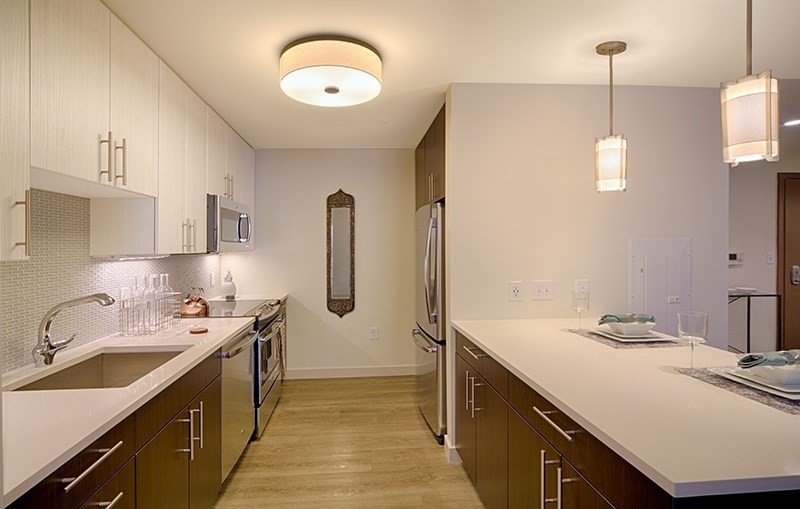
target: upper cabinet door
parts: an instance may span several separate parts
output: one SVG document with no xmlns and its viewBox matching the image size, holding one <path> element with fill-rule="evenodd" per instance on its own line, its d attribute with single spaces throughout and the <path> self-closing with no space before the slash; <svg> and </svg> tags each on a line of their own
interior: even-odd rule
<svg viewBox="0 0 800 509">
<path fill-rule="evenodd" d="M 254 211 L 255 193 L 254 189 L 255 167 L 255 152 L 243 139 L 237 136 L 238 142 L 238 164 L 236 169 L 235 186 L 234 192 L 236 200 L 247 205 L 250 209 L 251 215 Z"/>
<path fill-rule="evenodd" d="M 100 173 L 108 168 L 108 144 L 101 144 L 101 140 L 106 139 L 109 129 L 109 10 L 98 0 L 30 0 L 31 80 L 31 165 L 37 167 L 93 181 L 113 182 L 113 175 Z"/>
<path fill-rule="evenodd" d="M 159 59 L 133 32 L 116 17 L 112 15 L 110 25 L 110 75 L 111 99 L 110 119 L 114 145 L 114 177 L 116 186 L 150 196 L 156 196 L 158 191 L 158 115 Z"/>
<path fill-rule="evenodd" d="M 229 193 L 227 176 L 228 172 L 227 165 L 226 140 L 228 127 L 222 118 L 211 108 L 207 106 L 206 110 L 207 118 L 207 193 L 225 196 Z"/>
<path fill-rule="evenodd" d="M 187 252 L 196 253 L 205 253 L 207 248 L 206 239 L 206 226 L 207 204 L 206 194 L 207 176 L 207 129 L 206 104 L 193 91 L 189 90 L 187 96 L 187 126 L 186 187 L 185 214 L 189 222 L 188 231 L 189 239 Z"/>
</svg>

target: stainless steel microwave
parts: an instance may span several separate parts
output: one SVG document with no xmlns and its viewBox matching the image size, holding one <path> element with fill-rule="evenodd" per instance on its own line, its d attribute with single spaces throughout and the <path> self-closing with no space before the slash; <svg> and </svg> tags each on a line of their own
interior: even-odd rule
<svg viewBox="0 0 800 509">
<path fill-rule="evenodd" d="M 218 253 L 252 250 L 251 236 L 252 232 L 252 218 L 248 206 L 218 195 L 207 194 L 207 253 Z"/>
</svg>

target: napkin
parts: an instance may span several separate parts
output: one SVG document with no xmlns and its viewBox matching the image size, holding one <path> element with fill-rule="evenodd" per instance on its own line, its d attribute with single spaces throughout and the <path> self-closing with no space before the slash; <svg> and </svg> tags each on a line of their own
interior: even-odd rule
<svg viewBox="0 0 800 509">
<path fill-rule="evenodd" d="M 738 366 L 742 368 L 751 368 L 757 366 L 772 366 L 793 365 L 800 361 L 800 349 L 792 349 L 794 350 L 749 354 L 742 357 L 738 360 Z"/>
<path fill-rule="evenodd" d="M 607 314 L 602 316 L 598 321 L 598 325 L 609 323 L 625 323 L 648 322 L 656 323 L 653 315 L 628 313 L 629 314 Z"/>
</svg>

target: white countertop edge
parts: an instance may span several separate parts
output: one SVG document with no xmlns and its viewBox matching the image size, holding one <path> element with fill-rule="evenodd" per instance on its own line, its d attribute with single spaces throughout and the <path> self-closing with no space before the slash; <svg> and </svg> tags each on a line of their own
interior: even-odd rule
<svg viewBox="0 0 800 509">
<path fill-rule="evenodd" d="M 797 490 L 797 478 L 792 476 L 737 479 L 681 482 L 671 480 L 651 466 L 628 449 L 624 447 L 571 408 L 495 352 L 478 338 L 472 335 L 461 323 L 468 320 L 451 321 L 452 326 L 508 370 L 538 392 L 560 410 L 663 489 L 675 498 L 774 491 Z"/>
<path fill-rule="evenodd" d="M 207 358 L 208 354 L 221 347 L 232 337 L 251 327 L 254 321 L 252 317 L 226 319 L 240 323 L 227 331 L 214 341 L 209 342 L 201 351 L 196 351 L 190 356 L 185 357 L 181 364 L 173 364 L 169 374 L 139 396 L 129 401 L 113 416 L 100 423 L 92 429 L 86 430 L 82 438 L 65 448 L 32 472 L 20 472 L 12 470 L 6 461 L 9 447 L 4 446 L 3 468 L 4 504 L 8 505 L 25 493 L 78 453 L 133 413 L 171 384 Z M 166 350 L 188 343 L 184 342 L 152 345 L 129 343 L 143 338 L 123 337 L 115 334 L 75 348 L 72 352 L 63 352 L 62 357 L 69 357 L 59 365 L 63 369 L 93 355 L 99 351 L 109 347 L 120 348 L 142 349 L 150 347 Z M 31 365 L 3 375 L 3 387 L 12 384 L 21 379 L 27 383 L 42 377 L 30 375 Z M 93 392 L 106 394 L 130 392 L 131 387 L 139 384 L 150 375 L 146 376 L 127 387 L 116 389 L 95 389 L 79 390 L 84 393 Z M 164 366 L 180 358 L 182 353 L 167 362 Z M 35 393 L 48 393 L 65 391 L 31 391 Z M 9 419 L 8 412 L 4 409 L 3 418 Z M 218 322 L 220 318 L 200 319 Z M 53 433 L 59 432 L 56 425 Z M 157 335 L 145 338 L 157 338 Z"/>
</svg>

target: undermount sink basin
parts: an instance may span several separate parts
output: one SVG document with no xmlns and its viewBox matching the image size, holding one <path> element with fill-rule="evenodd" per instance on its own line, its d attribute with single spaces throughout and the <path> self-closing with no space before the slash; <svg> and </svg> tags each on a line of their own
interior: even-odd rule
<svg viewBox="0 0 800 509">
<path fill-rule="evenodd" d="M 121 352 L 102 352 L 78 363 L 16 388 L 12 391 L 60 390 L 79 389 L 116 388 L 126 387 L 159 367 L 183 351 L 173 351 Z"/>
</svg>

